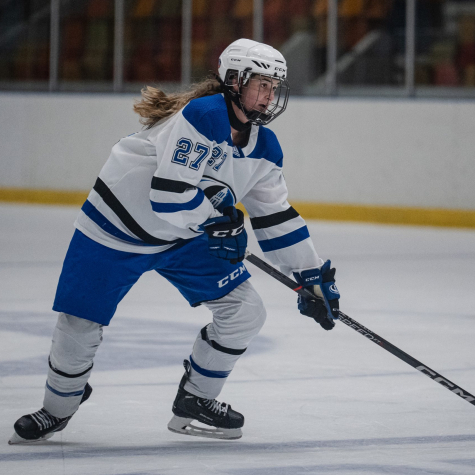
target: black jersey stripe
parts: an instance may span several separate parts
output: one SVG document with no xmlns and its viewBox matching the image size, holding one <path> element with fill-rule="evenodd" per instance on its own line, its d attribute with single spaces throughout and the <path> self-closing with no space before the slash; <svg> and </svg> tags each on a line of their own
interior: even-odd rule
<svg viewBox="0 0 475 475">
<path fill-rule="evenodd" d="M 162 246 L 176 243 L 183 240 L 182 239 L 178 239 L 171 241 L 162 240 L 151 235 L 144 230 L 135 220 L 103 181 L 98 177 L 93 188 L 129 230 L 143 241 L 150 244 Z"/>
<path fill-rule="evenodd" d="M 182 193 L 189 189 L 196 189 L 195 186 L 185 182 L 167 179 L 162 178 L 154 176 L 152 180 L 151 188 L 160 191 L 164 191 L 178 193 Z"/>
<path fill-rule="evenodd" d="M 268 215 L 266 216 L 251 218 L 251 225 L 254 230 L 259 229 L 267 228 L 278 225 L 297 217 L 301 215 L 291 206 L 287 210 Z"/>
</svg>

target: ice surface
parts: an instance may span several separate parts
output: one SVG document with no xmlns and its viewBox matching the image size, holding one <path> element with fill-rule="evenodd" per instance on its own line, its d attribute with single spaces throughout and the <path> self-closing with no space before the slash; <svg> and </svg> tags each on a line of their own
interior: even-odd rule
<svg viewBox="0 0 475 475">
<path fill-rule="evenodd" d="M 188 356 L 198 330 L 211 319 L 206 308 L 192 309 L 169 283 L 154 273 L 145 274 L 120 305 L 99 349 L 90 382 L 95 390 L 64 431 L 40 445 L 7 446 L 16 418 L 41 408 L 50 341 L 56 317 L 51 307 L 62 263 L 73 229 L 76 208 L 10 205 L 0 205 L 0 475 L 141 475 L 189 474 L 258 475 L 359 474 L 450 475 L 475 474 L 475 408 L 341 323 L 329 333 L 296 311 L 295 294 L 248 263 L 253 283 L 267 304 L 268 320 L 262 331 L 238 363 L 220 397 L 246 416 L 243 438 L 237 441 L 213 441 L 177 435 L 167 431 L 173 401 L 182 372 L 182 359 Z M 470 392 L 475 394 L 475 231 L 320 222 L 309 222 L 309 228 L 319 254 L 336 265 L 342 311 Z M 252 239 L 251 251 L 263 256 Z"/>
</svg>

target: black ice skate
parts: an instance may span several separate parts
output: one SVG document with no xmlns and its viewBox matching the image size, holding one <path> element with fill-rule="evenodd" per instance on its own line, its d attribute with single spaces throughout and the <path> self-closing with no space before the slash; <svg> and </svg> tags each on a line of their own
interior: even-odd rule
<svg viewBox="0 0 475 475">
<path fill-rule="evenodd" d="M 209 438 L 226 439 L 238 439 L 242 437 L 242 433 L 241 429 L 244 424 L 244 416 L 231 408 L 228 404 L 219 402 L 214 399 L 213 400 L 201 398 L 190 393 L 185 390 L 184 386 L 189 376 L 190 366 L 189 361 L 185 360 L 184 365 L 186 371 L 180 383 L 177 395 L 174 402 L 172 410 L 174 415 L 168 424 L 168 428 L 170 431 L 182 434 Z M 215 428 L 196 427 L 190 423 L 194 420 Z"/>
<path fill-rule="evenodd" d="M 74 414 L 65 418 L 59 418 L 52 415 L 44 408 L 38 411 L 29 415 L 25 415 L 18 419 L 14 425 L 15 432 L 10 439 L 8 443 L 11 445 L 16 444 L 21 444 L 38 442 L 50 439 L 55 433 L 63 430 L 67 425 Z M 92 392 L 92 387 L 88 384 L 86 384 L 84 393 L 80 405 L 88 399 Z"/>
</svg>

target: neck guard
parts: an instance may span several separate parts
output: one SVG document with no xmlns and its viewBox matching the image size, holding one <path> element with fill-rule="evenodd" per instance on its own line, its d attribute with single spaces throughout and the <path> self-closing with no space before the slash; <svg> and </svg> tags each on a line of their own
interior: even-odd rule
<svg viewBox="0 0 475 475">
<path fill-rule="evenodd" d="M 241 122 L 237 117 L 235 112 L 232 106 L 231 100 L 225 92 L 224 91 L 224 96 L 227 108 L 228 115 L 231 127 L 236 130 L 240 132 L 247 131 L 251 129 L 252 125 L 249 121 L 245 123 Z"/>
<path fill-rule="evenodd" d="M 237 93 L 232 93 L 228 87 L 224 83 L 218 74 L 214 74 L 216 80 L 220 83 L 221 87 L 221 91 L 224 96 L 227 108 L 228 115 L 230 122 L 231 127 L 236 130 L 240 132 L 250 130 L 252 126 L 252 123 L 248 121 L 249 122 L 244 123 L 239 120 L 236 115 L 231 102 L 235 103 L 239 109 L 243 111 L 247 118 L 247 113 L 243 108 L 241 104 Z"/>
</svg>

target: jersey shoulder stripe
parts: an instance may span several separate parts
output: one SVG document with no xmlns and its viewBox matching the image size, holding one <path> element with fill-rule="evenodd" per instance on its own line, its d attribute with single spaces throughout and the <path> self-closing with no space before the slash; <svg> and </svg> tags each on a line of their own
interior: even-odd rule
<svg viewBox="0 0 475 475">
<path fill-rule="evenodd" d="M 274 132 L 263 126 L 259 126 L 258 136 L 255 148 L 248 156 L 248 158 L 265 159 L 275 164 L 279 167 L 282 167 L 283 163 L 283 152 L 276 136 Z"/>
<path fill-rule="evenodd" d="M 198 132 L 209 140 L 218 143 L 224 142 L 230 134 L 230 124 L 227 112 L 226 104 L 221 94 L 217 94 L 196 99 L 189 102 L 184 108 L 182 112 L 184 117 Z"/>
</svg>

